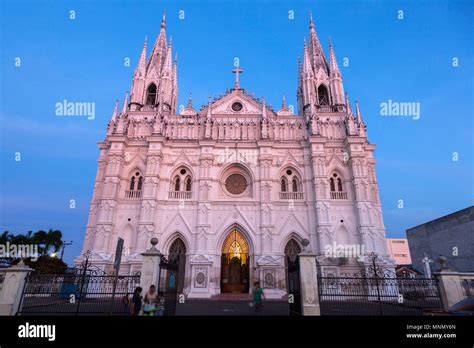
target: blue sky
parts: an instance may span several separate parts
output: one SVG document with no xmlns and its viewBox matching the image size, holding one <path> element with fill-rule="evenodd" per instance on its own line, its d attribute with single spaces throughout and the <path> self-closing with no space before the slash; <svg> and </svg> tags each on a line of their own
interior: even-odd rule
<svg viewBox="0 0 474 348">
<path fill-rule="evenodd" d="M 331 36 L 346 90 L 352 101 L 358 100 L 367 126 L 370 141 L 376 144 L 377 172 L 387 235 L 394 237 L 405 236 L 405 229 L 473 204 L 473 30 L 473 3 L 468 1 L 208 1 L 198 3 L 194 1 L 71 1 L 65 2 L 0 0 L 0 123 L 0 229 L 18 233 L 53 228 L 62 230 L 66 239 L 75 243 L 66 250 L 66 262 L 80 253 L 96 171 L 98 152 L 96 142 L 104 139 L 107 124 L 117 98 L 122 102 L 124 93 L 130 88 L 132 74 L 146 34 L 150 37 L 149 52 L 159 30 L 163 8 L 167 9 L 167 34 L 173 36 L 173 49 L 178 55 L 179 103 L 184 104 L 192 91 L 195 107 L 207 102 L 208 96 L 222 93 L 233 84 L 232 64 L 237 56 L 244 71 L 240 84 L 278 108 L 284 94 L 289 104 L 296 105 L 297 57 L 302 54 L 303 38 L 308 36 L 308 13 L 312 10 L 317 32 L 327 53 L 328 37 Z M 417 120 L 407 117 L 384 117 L 380 115 L 380 103 L 390 100 L 401 102 L 420 102 L 422 116 Z M 95 102 L 96 118 L 55 116 L 55 104 L 65 99 L 77 102 Z M 69 10 L 76 11 L 76 20 L 69 20 Z M 69 209 L 70 198 L 76 201 L 75 209 Z M 130 68 L 123 64 L 128 56 L 132 62 Z M 21 161 L 15 161 L 15 152 L 21 152 Z M 15 67 L 16 57 L 21 58 L 21 67 Z M 403 11 L 403 20 L 397 19 L 399 9 Z M 343 66 L 343 58 L 349 58 L 349 66 Z M 453 161 L 453 152 L 458 152 L 458 161 Z M 289 11 L 294 11 L 294 19 L 288 19 Z M 455 56 L 460 64 L 452 67 Z M 185 19 L 177 17 L 182 9 Z M 405 206 L 398 208 L 400 198 Z"/>
</svg>

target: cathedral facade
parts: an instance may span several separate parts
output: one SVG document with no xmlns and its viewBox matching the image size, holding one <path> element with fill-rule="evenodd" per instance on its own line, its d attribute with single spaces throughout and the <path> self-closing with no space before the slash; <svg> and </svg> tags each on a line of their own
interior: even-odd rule
<svg viewBox="0 0 474 348">
<path fill-rule="evenodd" d="M 321 274 L 345 276 L 358 272 L 369 265 L 368 253 L 376 253 L 380 262 L 390 265 L 373 155 L 375 146 L 368 141 L 366 126 L 357 102 L 351 107 L 331 43 L 327 61 L 311 18 L 309 40 L 304 43 L 303 58 L 298 61 L 297 112 L 287 106 L 284 98 L 278 111 L 240 86 L 240 67 L 234 67 L 235 79 L 233 86 L 198 109 L 193 106 L 192 99 L 178 112 L 178 79 L 177 62 L 172 55 L 172 42 L 166 38 L 166 24 L 164 16 L 159 34 L 148 58 L 146 40 L 133 76 L 130 96 L 126 95 L 120 112 L 117 102 L 108 126 L 105 140 L 99 143 L 100 156 L 83 249 L 91 252 L 89 261 L 106 271 L 112 270 L 118 238 L 124 241 L 120 274 L 133 274 L 140 270 L 143 252 L 150 247 L 150 238 L 158 238 L 158 248 L 168 259 L 180 255 L 179 289 L 188 297 L 208 297 L 225 292 L 248 292 L 254 281 L 259 280 L 270 298 L 287 294 L 287 258 L 304 250 L 315 253 Z M 358 247 L 359 255 L 331 254 L 335 247 Z M 81 263 L 84 253 L 75 260 Z"/>
</svg>

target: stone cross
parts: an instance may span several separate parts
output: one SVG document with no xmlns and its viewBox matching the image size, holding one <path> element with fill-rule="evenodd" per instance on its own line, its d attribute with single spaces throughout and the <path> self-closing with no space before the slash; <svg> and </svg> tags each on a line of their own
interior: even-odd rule
<svg viewBox="0 0 474 348">
<path fill-rule="evenodd" d="M 239 73 L 241 73 L 245 72 L 238 67 L 231 71 L 236 74 L 236 79 L 234 87 L 236 89 L 240 89 L 239 77 Z"/>
<path fill-rule="evenodd" d="M 433 262 L 433 260 L 429 258 L 426 254 L 424 254 L 424 258 L 421 260 L 423 263 L 425 275 L 427 278 L 431 278 L 431 269 L 429 264 Z"/>
</svg>

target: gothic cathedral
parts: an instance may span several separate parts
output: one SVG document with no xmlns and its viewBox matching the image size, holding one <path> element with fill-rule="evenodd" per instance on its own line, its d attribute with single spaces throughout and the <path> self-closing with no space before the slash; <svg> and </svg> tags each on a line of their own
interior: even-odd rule
<svg viewBox="0 0 474 348">
<path fill-rule="evenodd" d="M 149 248 L 151 238 L 158 238 L 158 249 L 168 258 L 179 255 L 181 264 L 179 289 L 188 297 L 208 297 L 225 292 L 248 292 L 253 282 L 259 279 L 268 297 L 280 298 L 285 295 L 288 284 L 286 269 L 287 257 L 306 251 L 315 253 L 321 274 L 347 276 L 369 267 L 368 254 L 375 253 L 384 265 L 393 265 L 388 255 L 373 154 L 376 146 L 368 141 L 366 126 L 357 102 L 351 107 L 331 43 L 327 62 L 311 17 L 309 39 L 304 45 L 302 61 L 298 62 L 297 113 L 287 106 L 284 97 L 281 107 L 276 112 L 264 99 L 248 93 L 239 83 L 241 68 L 235 67 L 234 86 L 196 110 L 190 97 L 187 106 L 178 111 L 178 83 L 177 60 L 172 58 L 172 40 L 167 41 L 164 15 L 160 32 L 148 58 L 146 39 L 133 76 L 130 96 L 126 95 L 120 112 L 117 102 L 108 126 L 105 140 L 99 143 L 100 156 L 82 254 L 75 262 L 82 262 L 86 251 L 90 251 L 90 262 L 106 271 L 112 270 L 118 238 L 124 241 L 120 274 L 133 274 L 140 270 L 143 252 Z M 354 246 L 363 254 L 358 257 L 342 257 L 329 253 L 335 249 Z"/>
</svg>

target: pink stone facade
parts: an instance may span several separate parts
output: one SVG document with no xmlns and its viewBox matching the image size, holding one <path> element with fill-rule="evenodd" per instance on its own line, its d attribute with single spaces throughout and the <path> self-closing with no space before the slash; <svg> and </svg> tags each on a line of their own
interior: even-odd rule
<svg viewBox="0 0 474 348">
<path fill-rule="evenodd" d="M 278 297 L 286 294 L 285 248 L 291 240 L 302 247 L 303 239 L 309 240 L 308 249 L 315 253 L 323 274 L 341 274 L 339 263 L 325 256 L 326 247 L 334 242 L 343 245 L 363 245 L 365 253 L 376 252 L 381 262 L 392 264 L 387 246 L 374 160 L 375 145 L 368 141 L 366 128 L 358 102 L 352 110 L 343 84 L 333 47 L 329 46 L 329 62 L 327 61 L 311 18 L 309 40 L 304 43 L 302 60 L 298 62 L 297 87 L 298 110 L 292 110 L 284 100 L 278 111 L 267 105 L 265 99 L 248 93 L 241 85 L 240 68 L 234 69 L 236 79 L 232 87 L 196 110 L 190 97 L 187 106 L 178 111 L 178 79 L 177 60 L 173 57 L 171 40 L 167 41 L 165 17 L 159 34 L 148 58 L 146 40 L 133 76 L 130 98 L 126 95 L 121 112 L 116 102 L 105 140 L 99 143 L 100 155 L 83 250 L 90 250 L 92 264 L 111 271 L 118 237 L 125 239 L 120 273 L 129 274 L 140 270 L 142 255 L 153 236 L 159 239 L 158 249 L 167 256 L 174 242 L 181 239 L 186 258 L 183 292 L 190 297 L 209 297 L 221 292 L 220 273 L 222 248 L 225 238 L 234 227 L 246 237 L 250 251 L 250 279 L 269 279 L 267 295 Z M 355 273 L 367 266 L 366 260 L 352 258 L 345 267 Z"/>
</svg>

